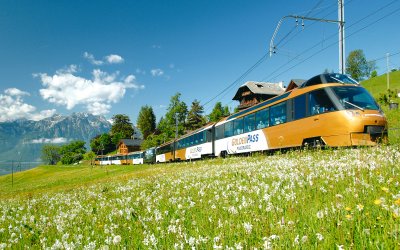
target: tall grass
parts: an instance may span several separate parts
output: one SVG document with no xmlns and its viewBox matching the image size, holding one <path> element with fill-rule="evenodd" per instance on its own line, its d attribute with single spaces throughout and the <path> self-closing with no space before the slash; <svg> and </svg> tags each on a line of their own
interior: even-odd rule
<svg viewBox="0 0 400 250">
<path fill-rule="evenodd" d="M 90 182 L 60 191 L 48 190 L 32 194 L 27 198 L 14 193 L 15 198 L 0 199 L 0 248 L 22 248 L 26 246 L 34 248 L 69 249 L 75 248 L 96 249 L 122 248 L 139 249 L 267 249 L 275 248 L 282 249 L 370 248 L 395 249 L 400 247 L 399 239 L 400 193 L 399 181 L 400 159 L 399 146 L 393 145 L 369 148 L 297 152 L 270 156 L 240 157 L 156 166 L 144 166 L 137 171 L 124 172 L 116 168 L 113 177 L 94 184 Z"/>
</svg>

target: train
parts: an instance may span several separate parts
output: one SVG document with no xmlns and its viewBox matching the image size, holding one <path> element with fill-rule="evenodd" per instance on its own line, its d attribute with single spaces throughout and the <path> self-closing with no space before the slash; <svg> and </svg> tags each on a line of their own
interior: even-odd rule
<svg viewBox="0 0 400 250">
<path fill-rule="evenodd" d="M 388 124 L 384 113 L 369 92 L 348 75 L 336 73 L 328 73 L 314 76 L 296 88 L 224 118 L 217 122 L 212 122 L 201 128 L 186 134 L 176 139 L 146 150 L 125 155 L 99 156 L 95 159 L 98 165 L 113 164 L 130 164 L 161 163 L 194 160 L 209 157 L 225 157 L 229 155 L 244 154 L 299 147 L 323 147 L 370 146 L 387 140 L 388 134 Z"/>
</svg>

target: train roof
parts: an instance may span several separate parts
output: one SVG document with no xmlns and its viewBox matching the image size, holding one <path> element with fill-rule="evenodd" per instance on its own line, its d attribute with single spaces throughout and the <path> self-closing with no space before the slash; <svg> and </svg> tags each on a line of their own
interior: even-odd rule
<svg viewBox="0 0 400 250">
<path fill-rule="evenodd" d="M 336 73 L 325 73 L 327 74 L 323 74 L 317 75 L 304 82 L 300 87 L 301 88 L 321 84 L 333 83 L 350 84 L 354 84 L 359 85 L 359 83 L 348 75 Z"/>
<path fill-rule="evenodd" d="M 260 109 L 263 107 L 286 98 L 293 93 L 299 91 L 303 92 L 301 89 L 312 86 L 322 84 L 341 84 L 356 85 L 360 85 L 357 81 L 347 75 L 336 73 L 328 73 L 324 74 L 320 74 L 313 77 L 308 80 L 303 82 L 298 88 L 295 88 L 284 93 L 248 108 L 238 112 L 220 120 L 218 123 L 218 125 L 251 112 L 255 110 Z"/>
</svg>

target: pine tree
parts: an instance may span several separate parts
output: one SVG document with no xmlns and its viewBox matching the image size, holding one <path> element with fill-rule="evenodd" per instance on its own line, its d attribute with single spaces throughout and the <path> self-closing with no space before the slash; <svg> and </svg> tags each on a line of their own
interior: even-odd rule
<svg viewBox="0 0 400 250">
<path fill-rule="evenodd" d="M 113 138 L 113 143 L 114 142 L 114 138 L 127 139 L 132 138 L 130 137 L 134 134 L 134 130 L 131 122 L 128 116 L 126 115 L 120 114 L 119 114 L 112 116 L 113 124 L 111 128 L 110 133 Z"/>
<path fill-rule="evenodd" d="M 151 134 L 155 132 L 156 126 L 156 118 L 154 113 L 152 107 L 146 105 L 146 106 L 141 107 L 141 109 L 138 116 L 137 125 L 143 135 L 143 139 L 147 139 L 147 137 Z"/>
<path fill-rule="evenodd" d="M 210 122 L 216 122 L 218 121 L 225 116 L 225 111 L 223 107 L 221 102 L 217 102 L 214 107 L 212 111 L 209 115 L 208 117 Z M 229 113 L 229 108 L 228 111 Z"/>
<path fill-rule="evenodd" d="M 188 113 L 186 125 L 187 130 L 194 130 L 199 128 L 205 125 L 206 121 L 206 120 L 203 115 L 204 111 L 203 105 L 202 107 L 197 99 L 192 102 L 192 105 L 190 110 Z"/>
</svg>

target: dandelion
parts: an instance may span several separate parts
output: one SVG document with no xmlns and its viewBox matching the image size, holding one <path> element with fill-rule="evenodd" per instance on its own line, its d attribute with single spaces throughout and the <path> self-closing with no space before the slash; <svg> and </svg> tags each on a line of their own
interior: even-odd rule
<svg viewBox="0 0 400 250">
<path fill-rule="evenodd" d="M 351 208 L 349 207 L 345 207 L 346 212 L 347 211 L 351 211 Z"/>
<path fill-rule="evenodd" d="M 346 219 L 350 220 L 352 217 L 352 215 L 348 214 L 344 217 L 346 217 Z"/>
<path fill-rule="evenodd" d="M 400 206 L 400 198 L 397 199 L 397 201 L 396 199 L 394 203 L 398 206 Z"/>
<path fill-rule="evenodd" d="M 359 204 L 356 206 L 359 211 L 362 211 L 364 207 L 362 204 Z"/>
<path fill-rule="evenodd" d="M 389 189 L 386 187 L 382 187 L 381 190 L 387 193 L 389 192 Z"/>
<path fill-rule="evenodd" d="M 308 240 L 308 236 L 304 235 L 306 236 L 303 236 L 301 240 L 303 242 L 301 243 L 306 243 Z"/>
<path fill-rule="evenodd" d="M 381 205 L 382 201 L 381 199 L 376 199 L 375 201 L 374 199 L 374 204 L 377 205 Z"/>
</svg>

